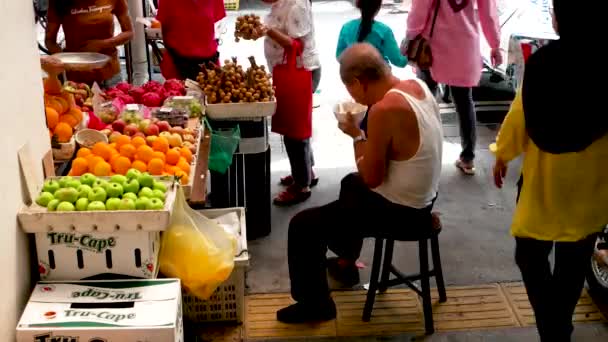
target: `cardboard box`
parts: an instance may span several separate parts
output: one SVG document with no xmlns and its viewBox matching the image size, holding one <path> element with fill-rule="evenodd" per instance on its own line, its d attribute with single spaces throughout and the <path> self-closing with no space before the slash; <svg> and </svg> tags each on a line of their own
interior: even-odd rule
<svg viewBox="0 0 608 342">
<path fill-rule="evenodd" d="M 69 232 L 54 232 L 35 233 L 39 272 L 42 280 L 65 280 L 88 279 L 101 276 L 105 278 L 118 278 L 126 276 L 141 278 L 155 278 L 158 273 L 158 259 L 160 247 L 160 232 L 134 231 L 118 231 L 109 233 L 95 232 L 88 233 L 75 231 Z"/>
<path fill-rule="evenodd" d="M 158 279 L 153 280 L 86 281 L 64 282 L 41 282 L 36 285 L 17 327 L 17 342 L 174 342 L 183 342 L 183 333 L 181 295 L 181 285 L 179 279 Z"/>
</svg>

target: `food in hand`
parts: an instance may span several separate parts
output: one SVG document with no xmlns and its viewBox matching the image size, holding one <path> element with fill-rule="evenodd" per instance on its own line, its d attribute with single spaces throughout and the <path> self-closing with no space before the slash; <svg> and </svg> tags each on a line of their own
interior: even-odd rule
<svg viewBox="0 0 608 342">
<path fill-rule="evenodd" d="M 270 80 L 271 76 L 266 70 L 264 66 L 258 66 L 254 57 L 249 57 L 250 67 L 245 71 L 241 65 L 238 65 L 236 58 L 231 60 L 226 60 L 221 68 L 213 64 L 203 65 L 202 71 L 197 78 L 200 86 L 206 94 L 208 103 L 212 104 L 221 103 L 265 102 L 271 101 L 274 97 L 274 91 Z"/>
<path fill-rule="evenodd" d="M 256 40 L 260 38 L 264 35 L 263 30 L 263 26 L 261 20 L 259 16 L 254 14 L 250 14 L 237 17 L 235 26 L 235 30 L 234 34 L 236 42 L 239 42 L 240 38 L 247 40 Z"/>
</svg>

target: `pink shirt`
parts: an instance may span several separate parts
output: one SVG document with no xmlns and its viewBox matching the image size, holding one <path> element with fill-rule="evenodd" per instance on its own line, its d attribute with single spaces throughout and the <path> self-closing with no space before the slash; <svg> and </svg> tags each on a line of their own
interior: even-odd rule
<svg viewBox="0 0 608 342">
<path fill-rule="evenodd" d="M 440 1 L 439 11 L 435 25 L 433 36 L 430 40 L 431 49 L 433 54 L 433 64 L 431 71 L 434 80 L 444 84 L 463 87 L 473 87 L 479 83 L 482 67 L 482 59 L 480 49 L 479 27 L 480 25 L 491 48 L 498 48 L 500 44 L 500 31 L 496 4 L 496 0 L 469 0 L 469 4 L 462 10 L 455 12 L 449 4 L 447 0 L 413 0 L 407 21 L 407 38 L 413 38 L 421 33 L 428 40 L 436 1 Z M 475 7 L 475 1 L 477 5 L 479 18 L 477 18 Z M 455 1 L 461 4 L 463 0 Z"/>
</svg>

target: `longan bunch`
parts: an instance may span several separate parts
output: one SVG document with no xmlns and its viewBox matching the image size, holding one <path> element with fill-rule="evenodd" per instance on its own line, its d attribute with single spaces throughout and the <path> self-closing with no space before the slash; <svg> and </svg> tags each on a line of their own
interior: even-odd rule
<svg viewBox="0 0 608 342">
<path fill-rule="evenodd" d="M 247 40 L 257 40 L 263 36 L 263 26 L 260 17 L 254 14 L 248 14 L 250 15 L 239 16 L 236 21 L 235 28 L 235 41 L 239 42 L 240 38 Z"/>
<path fill-rule="evenodd" d="M 249 57 L 251 67 L 244 71 L 242 66 L 238 64 L 236 58 L 230 60 L 226 60 L 221 68 L 215 65 L 204 65 L 203 69 L 197 78 L 197 80 L 205 93 L 209 104 L 225 103 L 266 102 L 273 100 L 274 93 L 270 79 L 270 75 L 266 71 L 265 66 L 258 66 L 253 57 Z"/>
</svg>

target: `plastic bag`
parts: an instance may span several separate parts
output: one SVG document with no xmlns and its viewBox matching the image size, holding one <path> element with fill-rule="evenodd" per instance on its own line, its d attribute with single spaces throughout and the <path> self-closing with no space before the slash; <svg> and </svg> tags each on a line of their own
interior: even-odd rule
<svg viewBox="0 0 608 342">
<path fill-rule="evenodd" d="M 206 118 L 205 121 L 211 134 L 210 152 L 208 160 L 208 166 L 209 170 L 217 172 L 221 174 L 225 174 L 232 164 L 234 154 L 239 146 L 240 140 L 240 127 L 237 125 L 233 130 L 214 130 L 210 125 Z"/>
<path fill-rule="evenodd" d="M 220 284 L 224 282 L 230 275 L 234 266 L 234 259 L 237 243 L 235 237 L 228 233 L 220 226 L 212 220 L 193 210 L 186 203 L 182 188 L 180 187 L 177 194 L 174 210 L 169 228 L 163 234 L 160 255 L 160 270 L 166 276 L 181 279 L 183 286 L 190 292 L 200 299 L 205 300 L 211 296 Z"/>
</svg>

